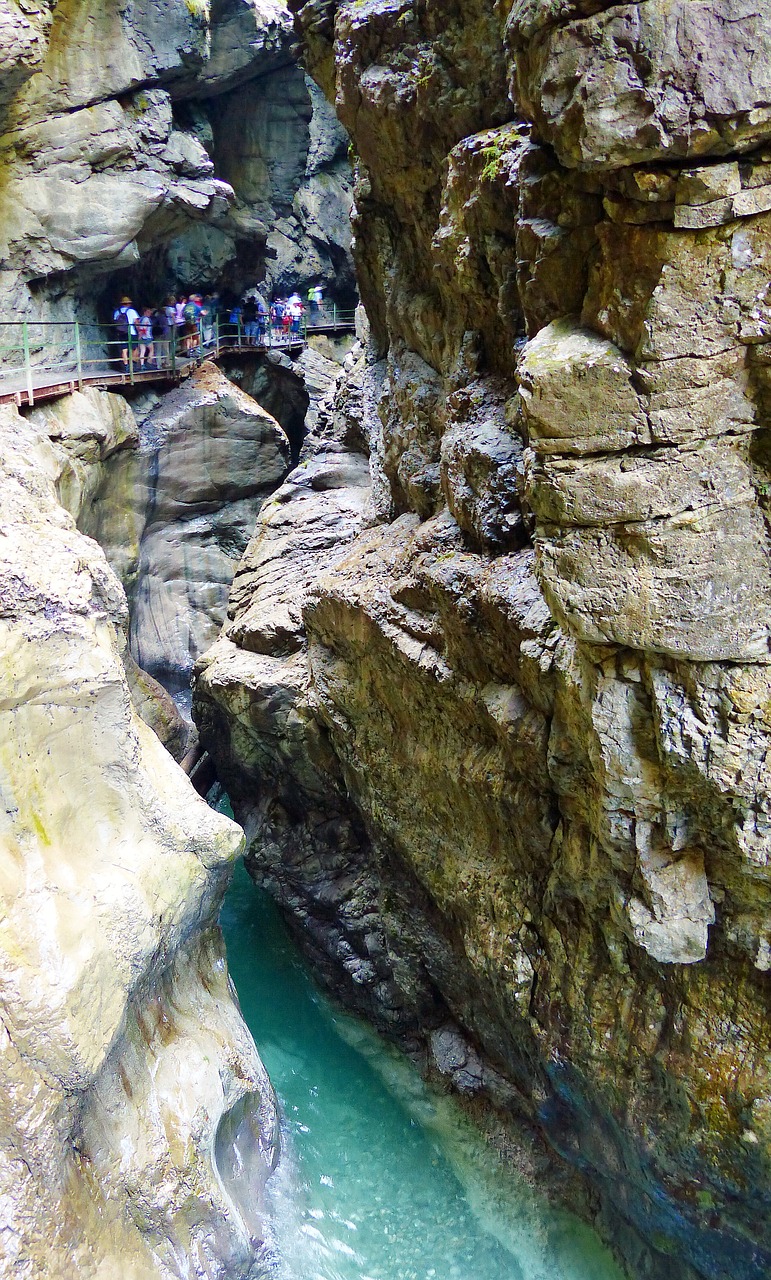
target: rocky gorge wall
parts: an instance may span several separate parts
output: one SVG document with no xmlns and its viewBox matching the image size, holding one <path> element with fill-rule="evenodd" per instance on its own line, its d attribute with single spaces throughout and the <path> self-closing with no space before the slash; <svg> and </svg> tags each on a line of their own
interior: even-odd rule
<svg viewBox="0 0 771 1280">
<path fill-rule="evenodd" d="M 261 504 L 283 477 L 289 465 L 289 441 L 278 423 L 209 362 L 193 372 L 181 386 L 160 395 L 151 391 L 129 401 L 115 395 L 93 390 L 35 409 L 30 416 L 58 441 L 81 441 L 81 465 L 88 467 L 88 452 L 108 405 L 129 424 L 119 448 L 107 452 L 84 494 L 80 486 L 70 509 L 83 530 L 97 540 L 126 590 L 129 602 L 131 654 L 140 667 L 173 692 L 189 689 L 192 662 L 217 636 L 235 566 L 250 537 Z"/>
<path fill-rule="evenodd" d="M 264 280 L 267 291 L 320 281 L 350 296 L 350 175 L 344 134 L 318 90 L 307 82 L 291 51 L 291 18 L 280 0 L 166 0 L 152 4 L 137 0 L 63 0 L 22 5 L 5 0 L 0 8 L 0 221 L 1 225 L 0 321 L 79 319 L 88 323 L 111 317 L 117 293 L 128 288 L 156 305 L 170 290 L 219 287 L 239 291 Z"/>
<path fill-rule="evenodd" d="M 279 1155 L 278 1121 L 272 1089 L 232 995 L 217 917 L 233 861 L 244 843 L 239 827 L 210 811 L 174 762 L 193 756 L 196 731 L 168 693 L 187 690 L 193 661 L 217 635 L 235 566 L 261 507 L 288 470 L 291 444 L 278 422 L 213 364 L 204 364 L 174 391 L 127 396 L 90 388 L 20 414 L 14 406 L 2 409 L 0 445 L 4 556 L 0 576 L 6 635 L 2 684 L 6 718 L 0 774 L 7 805 L 1 851 L 5 929 L 0 952 L 7 1103 L 0 1120 L 1 1193 L 5 1213 L 0 1274 L 53 1277 L 257 1277 L 271 1267 L 274 1225 L 262 1193 Z M 279 385 L 306 405 L 340 373 L 340 365 L 308 349 L 294 362 L 278 354 Z M 261 382 L 254 357 L 240 371 Z"/>
<path fill-rule="evenodd" d="M 196 718 L 250 839 L 249 863 L 280 901 L 327 981 L 465 1093 L 531 1125 L 586 1182 L 588 1211 L 639 1276 L 761 1279 L 771 1266 L 769 1086 L 769 686 L 768 404 L 771 87 L 767 75 L 771 27 L 762 5 L 715 0 L 461 2 L 451 8 L 428 0 L 294 0 L 309 70 L 333 102 L 357 153 L 353 247 L 371 334 L 290 477 L 266 506 L 235 580 L 223 636 L 199 664 Z"/>
<path fill-rule="evenodd" d="M 273 1092 L 233 997 L 216 917 L 243 832 L 200 800 L 178 765 L 190 746 L 190 726 L 140 660 L 174 690 L 188 685 L 192 661 L 217 635 L 232 574 L 262 504 L 287 470 L 322 361 L 305 354 L 303 372 L 283 355 L 243 361 L 235 372 L 245 391 L 209 364 L 174 392 L 116 395 L 91 388 L 21 414 L 12 406 L 0 409 L 0 617 L 3 655 L 0 781 L 5 799 L 2 839 L 0 1204 L 0 1274 L 26 1277 L 163 1280 L 260 1276 L 271 1266 L 271 1225 L 262 1192 L 279 1155 Z M 318 280 L 350 291 L 347 139 L 318 91 L 295 65 L 289 13 L 271 0 L 171 0 L 167 3 L 0 0 L 0 341 L 3 363 L 13 363 L 8 322 L 106 318 L 120 289 L 156 301 L 170 287 L 286 287 Z M 51 335 L 30 325 L 33 349 Z M 288 431 L 248 393 L 274 406 Z"/>
<path fill-rule="evenodd" d="M 301 448 L 301 432 L 314 422 L 317 404 L 341 376 L 340 361 L 309 346 L 291 358 L 280 350 L 228 358 L 229 378 L 213 361 L 203 363 L 172 391 L 148 387 L 129 394 L 87 388 L 28 410 L 26 419 L 47 437 L 57 457 L 56 495 L 82 532 L 96 540 L 127 594 L 130 644 L 124 658 L 135 699 L 141 699 L 140 684 L 146 681 L 150 722 L 178 760 L 184 757 L 195 735 L 189 716 L 191 676 L 195 662 L 215 640 L 222 626 L 233 575 L 252 535 L 258 512 L 290 470 L 292 450 Z M 269 403 L 285 421 L 287 430 L 262 406 Z M 186 726 L 162 691 L 174 696 Z M 334 349 L 326 338 L 316 340 L 331 353 Z"/>
<path fill-rule="evenodd" d="M 81 534 L 56 495 L 71 459 L 81 458 L 86 431 L 73 441 L 55 441 L 11 407 L 0 415 L 0 491 L 3 515 L 0 562 L 0 646 L 2 661 L 0 775 L 4 804 L 0 859 L 3 904 L 0 955 L 2 1002 L 0 1138 L 0 1271 L 6 1276 L 158 1280 L 194 1276 L 243 1278 L 266 1261 L 270 1229 L 260 1192 L 277 1158 L 277 1120 L 272 1089 L 232 996 L 216 916 L 243 835 L 233 823 L 209 809 L 135 710 L 123 662 L 128 618 L 125 595 L 95 541 Z M 104 430 L 104 454 L 119 442 L 131 413 L 113 406 L 112 430 Z M 228 1151 L 227 1135 L 239 1137 L 250 1183 L 248 1196 Z"/>
</svg>

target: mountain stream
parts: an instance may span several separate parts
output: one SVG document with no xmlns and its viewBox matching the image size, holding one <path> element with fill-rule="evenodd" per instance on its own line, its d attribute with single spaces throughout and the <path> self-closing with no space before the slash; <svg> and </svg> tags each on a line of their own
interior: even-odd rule
<svg viewBox="0 0 771 1280">
<path fill-rule="evenodd" d="M 622 1274 L 594 1233 L 571 1215 L 557 1211 L 538 1198 L 522 1178 L 507 1171 L 452 1099 L 427 1086 L 411 1063 L 360 1020 L 335 1008 L 317 988 L 269 897 L 254 887 L 243 866 L 239 866 L 221 913 L 230 969 L 244 1013 L 283 1109 L 283 1151 L 278 1170 L 269 1183 L 279 1262 L 277 1280 L 622 1280 Z"/>
</svg>

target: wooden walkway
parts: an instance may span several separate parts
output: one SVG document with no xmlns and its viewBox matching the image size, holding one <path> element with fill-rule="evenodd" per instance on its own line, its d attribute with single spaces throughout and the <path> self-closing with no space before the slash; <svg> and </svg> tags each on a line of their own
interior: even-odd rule
<svg viewBox="0 0 771 1280">
<path fill-rule="evenodd" d="M 129 372 L 115 366 L 120 361 L 89 361 L 79 367 L 73 358 L 71 368 L 46 368 L 45 364 L 19 365 L 0 367 L 0 404 L 16 404 L 19 408 L 60 397 L 88 387 L 108 390 L 159 384 L 178 385 L 206 360 L 218 360 L 225 357 L 265 355 L 274 352 L 295 355 L 307 347 L 311 338 L 316 335 L 330 336 L 348 334 L 354 331 L 353 316 L 339 319 L 333 323 L 308 326 L 299 337 L 273 337 L 267 342 L 220 338 L 209 344 L 202 344 L 194 355 L 177 355 L 175 360 L 150 369 L 134 366 Z"/>
</svg>

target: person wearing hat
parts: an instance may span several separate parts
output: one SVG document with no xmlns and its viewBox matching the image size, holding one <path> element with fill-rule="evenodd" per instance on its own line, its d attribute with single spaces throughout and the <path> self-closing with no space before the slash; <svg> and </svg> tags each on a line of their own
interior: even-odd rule
<svg viewBox="0 0 771 1280">
<path fill-rule="evenodd" d="M 121 300 L 119 307 L 113 312 L 113 319 L 118 335 L 122 342 L 121 359 L 124 371 L 129 371 L 129 335 L 134 341 L 137 337 L 136 325 L 140 318 L 129 296 L 124 296 Z"/>
</svg>

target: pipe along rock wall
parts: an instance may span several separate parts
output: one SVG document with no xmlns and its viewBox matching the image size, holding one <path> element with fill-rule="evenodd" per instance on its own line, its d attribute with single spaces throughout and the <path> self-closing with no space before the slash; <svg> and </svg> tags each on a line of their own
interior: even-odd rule
<svg viewBox="0 0 771 1280">
<path fill-rule="evenodd" d="M 223 636 L 199 664 L 196 717 L 250 839 L 249 862 L 278 898 L 327 981 L 468 1096 L 529 1124 L 585 1182 L 588 1210 L 640 1276 L 761 1279 L 771 1268 L 771 1061 L 769 1054 L 771 731 L 771 567 L 768 526 L 771 336 L 771 20 L 752 0 L 520 1 L 292 0 L 309 70 L 333 102 L 356 151 L 355 259 L 372 335 L 289 478 L 266 505 L 236 577 Z"/>
</svg>

